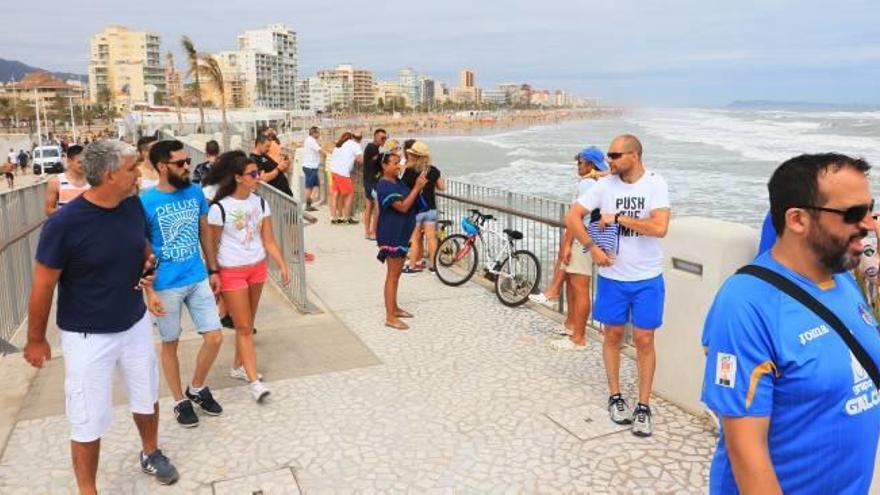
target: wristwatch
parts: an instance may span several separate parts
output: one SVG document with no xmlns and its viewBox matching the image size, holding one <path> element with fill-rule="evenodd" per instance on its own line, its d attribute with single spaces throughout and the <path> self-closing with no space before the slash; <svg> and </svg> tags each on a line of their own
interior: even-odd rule
<svg viewBox="0 0 880 495">
<path fill-rule="evenodd" d="M 219 274 L 219 270 L 213 270 L 209 269 L 208 272 L 209 276 L 212 275 Z"/>
<path fill-rule="evenodd" d="M 619 212 L 614 215 L 614 222 L 615 224 L 619 224 L 619 219 L 622 215 L 622 212 Z"/>
</svg>

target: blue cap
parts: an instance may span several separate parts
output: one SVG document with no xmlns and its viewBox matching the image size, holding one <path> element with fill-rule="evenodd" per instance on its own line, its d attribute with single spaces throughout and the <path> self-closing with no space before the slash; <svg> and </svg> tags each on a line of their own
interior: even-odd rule
<svg viewBox="0 0 880 495">
<path fill-rule="evenodd" d="M 604 171 L 608 170 L 608 166 L 605 160 L 605 153 L 599 148 L 595 146 L 588 146 L 579 152 L 575 157 L 575 159 L 581 158 L 587 161 L 592 162 L 599 171 Z"/>
</svg>

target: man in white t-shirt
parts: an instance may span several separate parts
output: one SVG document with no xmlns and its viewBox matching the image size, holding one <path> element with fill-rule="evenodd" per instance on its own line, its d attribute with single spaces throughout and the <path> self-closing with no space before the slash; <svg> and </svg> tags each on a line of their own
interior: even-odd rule
<svg viewBox="0 0 880 495">
<path fill-rule="evenodd" d="M 303 144 L 303 153 L 302 168 L 305 180 L 304 180 L 306 204 L 306 211 L 316 211 L 317 209 L 312 204 L 314 193 L 318 192 L 320 184 L 318 169 L 319 169 L 321 158 L 326 155 L 320 146 L 318 140 L 320 137 L 320 129 L 316 126 L 309 128 L 309 134 Z"/>
<path fill-rule="evenodd" d="M 665 293 L 663 277 L 663 255 L 659 239 L 666 235 L 670 216 L 670 205 L 667 183 L 658 173 L 646 169 L 642 163 L 642 145 L 634 135 L 620 135 L 613 140 L 607 153 L 612 175 L 601 180 L 575 203 L 566 218 L 566 223 L 574 238 L 589 249 L 593 261 L 599 266 L 594 313 L 594 318 L 605 325 L 603 355 L 610 392 L 608 407 L 612 421 L 619 424 L 632 424 L 632 433 L 643 438 L 652 434 L 649 402 L 656 361 L 654 346 L 654 331 L 661 326 Z M 624 335 L 624 325 L 632 323 L 639 379 L 639 400 L 632 413 L 620 392 L 619 378 L 620 350 Z M 584 226 L 583 218 L 596 208 L 601 208 L 603 224 L 618 223 L 619 235 L 616 254 L 610 255 L 595 245 Z"/>
</svg>

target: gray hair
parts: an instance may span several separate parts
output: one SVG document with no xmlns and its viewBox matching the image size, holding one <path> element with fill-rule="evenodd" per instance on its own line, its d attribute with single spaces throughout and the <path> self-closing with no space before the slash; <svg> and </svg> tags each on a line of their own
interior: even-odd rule
<svg viewBox="0 0 880 495">
<path fill-rule="evenodd" d="M 104 173 L 108 171 L 115 171 L 119 169 L 123 161 L 123 157 L 132 156 L 137 156 L 137 150 L 132 146 L 121 141 L 107 139 L 93 142 L 85 148 L 83 163 L 83 167 L 87 182 L 93 187 L 99 186 L 102 182 Z"/>
</svg>

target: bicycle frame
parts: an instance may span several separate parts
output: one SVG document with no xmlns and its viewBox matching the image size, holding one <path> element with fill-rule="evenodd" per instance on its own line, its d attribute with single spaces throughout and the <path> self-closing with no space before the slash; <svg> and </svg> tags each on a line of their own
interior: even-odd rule
<svg viewBox="0 0 880 495">
<path fill-rule="evenodd" d="M 503 232 L 487 227 L 487 222 L 493 222 L 495 217 L 483 215 L 474 209 L 469 220 L 478 230 L 476 234 L 468 235 L 469 242 L 473 247 L 478 239 L 485 256 L 482 264 L 485 271 L 494 275 L 502 275 L 506 277 L 516 277 L 512 259 L 513 249 L 513 241 Z M 500 268 L 505 261 L 509 261 L 510 273 L 501 273 Z M 466 254 L 467 250 L 462 250 L 455 257 L 459 259 Z M 500 247 L 496 253 L 496 246 Z"/>
</svg>

